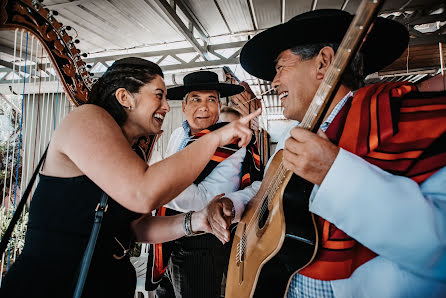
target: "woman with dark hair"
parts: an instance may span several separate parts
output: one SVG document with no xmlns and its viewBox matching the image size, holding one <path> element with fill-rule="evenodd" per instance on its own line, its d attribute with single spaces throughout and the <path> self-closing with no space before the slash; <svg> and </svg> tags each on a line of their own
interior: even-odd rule
<svg viewBox="0 0 446 298">
<path fill-rule="evenodd" d="M 109 194 L 108 207 L 104 217 L 82 297 L 133 297 L 136 283 L 135 272 L 127 254 L 133 240 L 157 242 L 169 241 L 197 231 L 211 232 L 207 219 L 207 209 L 192 214 L 167 217 L 160 219 L 145 215 L 168 202 L 194 181 L 212 156 L 218 146 L 228 144 L 239 138 L 239 146 L 247 146 L 252 132 L 247 126 L 250 120 L 260 113 L 255 113 L 202 137 L 183 150 L 149 167 L 130 147 L 140 136 L 159 133 L 165 116 L 170 109 L 166 99 L 166 90 L 161 69 L 154 63 L 138 58 L 126 58 L 115 62 L 95 84 L 89 95 L 88 104 L 79 107 L 69 114 L 55 131 L 49 146 L 46 160 L 41 170 L 39 182 L 31 203 L 29 221 L 24 250 L 3 280 L 0 290 L 0 297 L 72 297 L 78 276 L 81 260 L 92 229 L 95 209 L 103 192 Z"/>
</svg>

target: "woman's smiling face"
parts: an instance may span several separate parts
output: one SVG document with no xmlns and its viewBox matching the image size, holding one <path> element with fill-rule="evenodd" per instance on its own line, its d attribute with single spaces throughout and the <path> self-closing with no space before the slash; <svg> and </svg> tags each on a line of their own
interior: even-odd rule
<svg viewBox="0 0 446 298">
<path fill-rule="evenodd" d="M 166 96 L 167 90 L 163 78 L 157 74 L 154 79 L 140 88 L 138 93 L 132 95 L 135 99 L 135 104 L 133 109 L 128 114 L 128 121 L 132 121 L 137 126 L 141 128 L 143 135 L 155 134 L 160 133 L 161 129 L 166 113 L 170 111 L 170 107 L 167 101 Z"/>
</svg>

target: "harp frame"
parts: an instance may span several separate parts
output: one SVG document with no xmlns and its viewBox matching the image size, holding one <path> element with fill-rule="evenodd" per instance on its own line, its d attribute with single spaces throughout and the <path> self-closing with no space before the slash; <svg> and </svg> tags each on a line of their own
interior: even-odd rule
<svg viewBox="0 0 446 298">
<path fill-rule="evenodd" d="M 55 13 L 43 7 L 41 3 L 37 0 L 1 0 L 0 5 L 0 30 L 8 30 L 23 29 L 36 37 L 41 43 L 45 49 L 57 72 L 67 95 L 72 103 L 78 106 L 87 102 L 88 92 L 91 88 L 94 82 L 92 78 L 88 73 L 86 64 L 82 59 L 82 55 L 75 45 L 78 41 L 73 39 L 67 32 L 67 27 L 63 25 L 54 18 Z"/>
</svg>

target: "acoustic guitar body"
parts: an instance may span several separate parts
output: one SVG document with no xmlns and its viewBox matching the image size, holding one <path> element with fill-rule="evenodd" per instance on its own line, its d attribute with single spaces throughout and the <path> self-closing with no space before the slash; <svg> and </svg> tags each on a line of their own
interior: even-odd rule
<svg viewBox="0 0 446 298">
<path fill-rule="evenodd" d="M 308 210 L 308 201 L 313 185 L 288 171 L 277 176 L 278 168 L 282 160 L 282 150 L 279 150 L 271 162 L 258 193 L 249 203 L 235 233 L 228 269 L 228 276 L 225 296 L 231 298 L 258 297 L 283 297 L 287 287 L 288 281 L 293 273 L 309 264 L 314 257 L 317 250 L 318 234 L 313 216 Z M 265 187 L 275 184 L 281 184 L 274 193 Z"/>
</svg>

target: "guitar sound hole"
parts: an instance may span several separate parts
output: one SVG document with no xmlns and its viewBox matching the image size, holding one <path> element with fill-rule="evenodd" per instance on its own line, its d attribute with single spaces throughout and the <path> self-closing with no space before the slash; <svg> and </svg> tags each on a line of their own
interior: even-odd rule
<svg viewBox="0 0 446 298">
<path fill-rule="evenodd" d="M 259 219 L 259 229 L 262 229 L 266 223 L 267 220 L 269 215 L 268 203 L 268 199 L 265 199 L 262 204 L 262 210 L 264 210 L 263 214 Z"/>
</svg>

